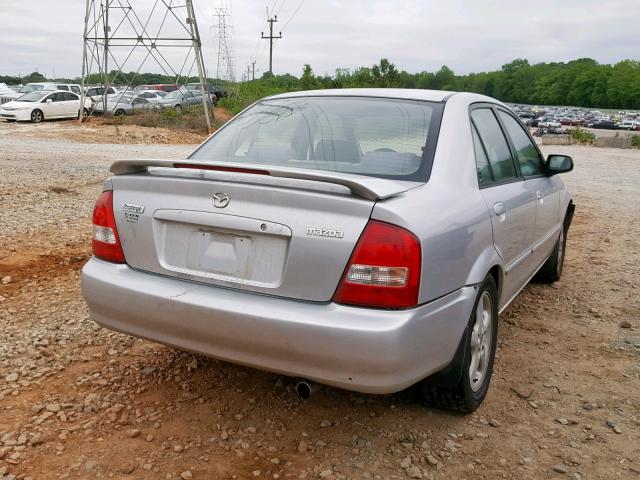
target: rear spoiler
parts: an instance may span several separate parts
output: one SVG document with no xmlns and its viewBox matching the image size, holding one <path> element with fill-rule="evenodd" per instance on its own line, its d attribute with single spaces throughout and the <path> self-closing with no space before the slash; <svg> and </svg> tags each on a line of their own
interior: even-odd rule
<svg viewBox="0 0 640 480">
<path fill-rule="evenodd" d="M 264 165 L 221 162 L 198 162 L 190 160 L 122 160 L 113 163 L 110 170 L 114 175 L 142 173 L 153 167 L 166 168 L 189 168 L 230 173 L 237 173 L 259 175 L 268 175 L 272 177 L 306 180 L 325 183 L 341 185 L 349 188 L 352 194 L 371 201 L 387 199 L 420 185 L 416 182 L 398 181 L 352 174 L 306 169 Z"/>
</svg>

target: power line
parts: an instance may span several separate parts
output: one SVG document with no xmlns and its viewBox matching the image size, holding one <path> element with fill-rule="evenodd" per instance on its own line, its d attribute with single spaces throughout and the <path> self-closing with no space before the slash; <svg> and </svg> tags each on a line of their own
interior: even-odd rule
<svg viewBox="0 0 640 480">
<path fill-rule="evenodd" d="M 284 25 L 282 29 L 284 31 L 290 22 L 291 22 L 298 12 L 303 4 L 305 0 L 301 0 L 297 7 L 291 16 Z"/>
</svg>

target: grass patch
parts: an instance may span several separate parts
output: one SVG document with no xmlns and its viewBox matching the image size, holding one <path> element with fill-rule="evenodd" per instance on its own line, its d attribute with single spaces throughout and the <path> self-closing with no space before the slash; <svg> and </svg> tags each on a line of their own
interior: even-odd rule
<svg viewBox="0 0 640 480">
<path fill-rule="evenodd" d="M 631 135 L 631 144 L 633 148 L 640 148 L 640 134 L 635 134 Z"/>
<path fill-rule="evenodd" d="M 574 140 L 580 144 L 594 144 L 597 138 L 595 134 L 584 129 L 577 127 L 571 131 L 571 136 Z"/>
<path fill-rule="evenodd" d="M 217 105 L 228 110 L 235 115 L 253 103 L 265 97 L 290 91 L 293 89 L 263 81 L 256 81 L 247 83 L 239 84 L 232 88 L 230 87 L 227 96 L 219 100 Z"/>
<path fill-rule="evenodd" d="M 175 130 L 180 130 L 207 135 L 208 131 L 206 120 L 204 115 L 203 106 L 196 105 L 184 109 L 179 114 L 174 108 L 167 108 L 160 111 L 147 111 L 131 115 L 125 115 L 118 117 L 110 115 L 103 117 L 104 124 L 113 125 L 117 128 L 122 125 L 133 125 L 152 128 L 165 128 Z M 219 128 L 225 121 L 214 118 L 213 125 L 214 129 Z"/>
</svg>

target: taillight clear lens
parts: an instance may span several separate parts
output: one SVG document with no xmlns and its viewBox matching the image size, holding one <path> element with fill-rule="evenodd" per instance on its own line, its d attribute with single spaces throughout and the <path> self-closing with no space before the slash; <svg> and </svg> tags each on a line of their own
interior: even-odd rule
<svg viewBox="0 0 640 480">
<path fill-rule="evenodd" d="M 116 263 L 125 263 L 125 259 L 119 238 L 115 221 L 113 207 L 113 191 L 106 191 L 101 194 L 96 202 L 92 215 L 93 231 L 92 247 L 93 253 L 98 258 Z"/>
<path fill-rule="evenodd" d="M 383 308 L 406 308 L 417 306 L 421 271 L 421 247 L 418 238 L 406 229 L 380 221 L 369 221 L 356 246 L 333 300 L 343 304 Z"/>
</svg>

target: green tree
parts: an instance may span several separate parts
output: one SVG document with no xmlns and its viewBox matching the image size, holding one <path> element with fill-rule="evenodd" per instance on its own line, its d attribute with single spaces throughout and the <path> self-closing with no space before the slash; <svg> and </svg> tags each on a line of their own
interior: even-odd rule
<svg viewBox="0 0 640 480">
<path fill-rule="evenodd" d="M 312 69 L 309 64 L 305 64 L 303 68 L 303 73 L 300 79 L 300 86 L 302 90 L 311 90 L 317 88 L 318 83 L 315 77 Z"/>
</svg>

